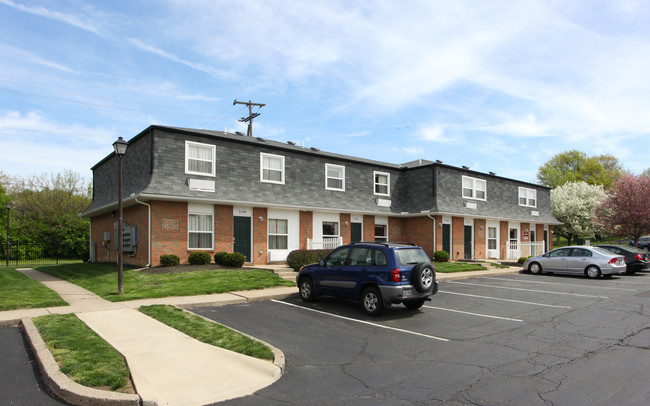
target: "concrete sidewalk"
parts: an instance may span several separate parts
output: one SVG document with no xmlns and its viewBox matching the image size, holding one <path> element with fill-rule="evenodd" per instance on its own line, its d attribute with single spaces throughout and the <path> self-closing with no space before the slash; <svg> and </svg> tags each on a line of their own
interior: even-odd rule
<svg viewBox="0 0 650 406">
<path fill-rule="evenodd" d="M 203 405 L 248 395 L 275 382 L 281 377 L 284 367 L 284 355 L 275 348 L 276 362 L 272 363 L 243 355 L 202 343 L 139 312 L 134 308 L 151 304 L 198 305 L 210 305 L 242 303 L 258 299 L 262 296 L 285 297 L 296 292 L 297 288 L 282 288 L 266 290 L 265 295 L 260 291 L 252 291 L 235 294 L 205 295 L 193 297 L 154 299 L 117 303 L 110 302 L 78 286 L 31 269 L 19 269 L 25 274 L 57 292 L 70 306 L 0 312 L 0 323 L 7 324 L 10 317 L 33 317 L 44 314 L 74 313 L 124 356 L 130 369 L 135 387 L 143 405 Z M 90 394 L 83 404 L 99 404 L 101 400 Z M 56 371 L 44 371 L 44 374 L 60 372 Z M 64 399 L 74 403 L 76 399 Z"/>
</svg>

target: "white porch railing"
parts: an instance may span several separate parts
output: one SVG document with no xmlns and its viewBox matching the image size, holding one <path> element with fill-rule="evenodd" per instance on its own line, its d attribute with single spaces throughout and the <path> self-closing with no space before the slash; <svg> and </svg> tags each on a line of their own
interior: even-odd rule
<svg viewBox="0 0 650 406">
<path fill-rule="evenodd" d="M 516 260 L 522 257 L 534 256 L 543 254 L 545 245 L 543 240 L 534 242 L 523 242 L 519 241 L 511 240 L 508 245 L 507 260 Z"/>
<path fill-rule="evenodd" d="M 334 249 L 342 245 L 343 245 L 343 241 L 342 237 L 338 236 L 336 237 L 323 237 L 322 241 L 316 241 L 312 239 L 308 238 L 307 241 L 307 249 L 311 250 L 314 249 Z"/>
</svg>

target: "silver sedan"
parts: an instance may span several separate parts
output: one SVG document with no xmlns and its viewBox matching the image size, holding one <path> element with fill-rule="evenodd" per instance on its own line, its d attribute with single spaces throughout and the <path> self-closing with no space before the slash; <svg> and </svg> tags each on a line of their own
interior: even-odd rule
<svg viewBox="0 0 650 406">
<path fill-rule="evenodd" d="M 626 265 L 624 257 L 600 248 L 591 246 L 569 246 L 555 249 L 542 255 L 529 258 L 523 264 L 524 269 L 534 274 L 539 274 L 543 272 L 582 274 L 589 276 L 591 278 L 597 278 L 601 276 L 610 277 L 615 274 L 623 274 L 626 270 Z"/>
</svg>

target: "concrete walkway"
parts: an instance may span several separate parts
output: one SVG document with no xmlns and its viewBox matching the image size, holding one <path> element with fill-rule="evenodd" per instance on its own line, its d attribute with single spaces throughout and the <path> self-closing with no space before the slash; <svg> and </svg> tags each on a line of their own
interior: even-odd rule
<svg viewBox="0 0 650 406">
<path fill-rule="evenodd" d="M 246 356 L 202 343 L 135 310 L 138 306 L 158 303 L 173 304 L 192 302 L 192 298 L 167 298 L 118 303 L 110 302 L 76 285 L 31 269 L 20 269 L 23 273 L 57 292 L 70 306 L 42 309 L 22 310 L 27 318 L 40 314 L 74 313 L 92 329 L 120 352 L 128 363 L 136 390 L 144 405 L 203 405 L 248 395 L 275 382 L 282 376 L 284 358 L 281 365 Z M 194 297 L 193 303 L 212 305 L 249 302 L 243 294 L 222 294 Z M 265 295 L 283 297 L 296 292 L 297 288 L 268 289 Z M 0 312 L 0 321 L 19 316 L 21 311 Z M 253 300 L 261 296 L 261 292 L 244 292 Z"/>
</svg>

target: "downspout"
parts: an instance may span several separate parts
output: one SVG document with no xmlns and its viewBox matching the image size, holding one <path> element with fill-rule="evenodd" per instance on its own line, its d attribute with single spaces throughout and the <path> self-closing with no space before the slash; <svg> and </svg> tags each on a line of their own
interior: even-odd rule
<svg viewBox="0 0 650 406">
<path fill-rule="evenodd" d="M 144 205 L 148 207 L 148 264 L 145 266 L 150 268 L 151 264 L 151 254 L 152 250 L 151 245 L 151 206 L 150 204 L 139 201 L 137 197 L 136 196 L 135 201 L 136 203 Z"/>
</svg>

